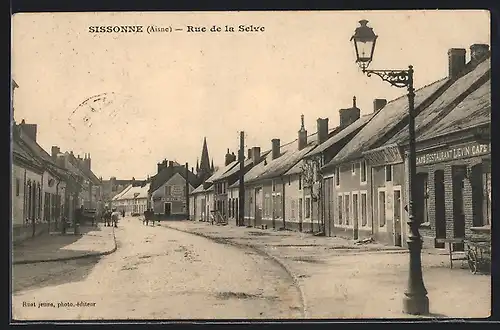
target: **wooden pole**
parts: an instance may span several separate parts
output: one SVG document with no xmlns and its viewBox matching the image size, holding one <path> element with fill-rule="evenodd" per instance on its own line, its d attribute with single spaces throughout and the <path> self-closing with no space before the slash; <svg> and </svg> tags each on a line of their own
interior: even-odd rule
<svg viewBox="0 0 500 330">
<path fill-rule="evenodd" d="M 243 226 L 244 224 L 244 208 L 245 204 L 244 177 L 244 131 L 240 131 L 240 138 L 239 161 L 240 165 L 239 176 L 239 205 L 238 212 L 239 210 L 238 221 L 238 226 Z"/>
</svg>

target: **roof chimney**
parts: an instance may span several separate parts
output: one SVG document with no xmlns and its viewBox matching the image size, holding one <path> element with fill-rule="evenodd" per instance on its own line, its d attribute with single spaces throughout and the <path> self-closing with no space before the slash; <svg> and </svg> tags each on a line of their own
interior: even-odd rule
<svg viewBox="0 0 500 330">
<path fill-rule="evenodd" d="M 317 136 L 318 134 L 317 141 L 318 145 L 323 143 L 324 142 L 328 139 L 328 124 L 329 120 L 328 118 L 322 119 L 323 118 L 318 118 L 317 121 Z"/>
<path fill-rule="evenodd" d="M 225 156 L 225 166 L 229 165 L 232 161 L 232 154 L 231 156 L 230 152 L 228 147 L 227 152 Z"/>
<path fill-rule="evenodd" d="M 275 159 L 279 157 L 280 155 L 280 139 L 274 138 L 276 139 L 272 139 L 272 159 Z"/>
<path fill-rule="evenodd" d="M 448 68 L 449 74 L 448 78 L 452 78 L 456 77 L 462 72 L 465 67 L 466 59 L 466 50 L 462 48 L 452 48 L 448 50 Z"/>
<path fill-rule="evenodd" d="M 254 165 L 256 165 L 260 160 L 260 147 L 253 147 L 252 150 L 252 160 Z"/>
<path fill-rule="evenodd" d="M 60 148 L 57 146 L 52 146 L 51 149 L 51 156 L 54 161 L 58 160 L 57 159 L 57 156 L 60 152 Z"/>
<path fill-rule="evenodd" d="M 485 58 L 489 53 L 489 45 L 487 44 L 474 44 L 470 46 L 471 60 L 471 61 L 476 62 L 478 62 Z"/>
<path fill-rule="evenodd" d="M 307 146 L 307 130 L 305 130 L 304 120 L 304 116 L 302 113 L 301 118 L 301 126 L 298 132 L 298 149 L 301 150 Z"/>
<path fill-rule="evenodd" d="M 375 113 L 382 109 L 387 104 L 387 100 L 386 99 L 382 99 L 376 98 L 378 99 L 374 99 L 373 104 L 373 112 Z"/>
<path fill-rule="evenodd" d="M 341 109 L 339 110 L 340 122 L 340 128 L 342 129 L 348 126 L 352 123 L 360 118 L 360 110 L 356 105 L 356 98 L 354 95 L 353 100 L 353 106 L 350 108 L 345 109 Z"/>
<path fill-rule="evenodd" d="M 22 132 L 27 135 L 30 139 L 36 142 L 37 134 L 37 124 L 26 124 L 24 119 L 23 119 L 20 125 Z"/>
<path fill-rule="evenodd" d="M 247 159 L 253 159 L 252 152 L 252 148 L 251 148 L 247 150 L 249 151 L 248 152 Z"/>
</svg>

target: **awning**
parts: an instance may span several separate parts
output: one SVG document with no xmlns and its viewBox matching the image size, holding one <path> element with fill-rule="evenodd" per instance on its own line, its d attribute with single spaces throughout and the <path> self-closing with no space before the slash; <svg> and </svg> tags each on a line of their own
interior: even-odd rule
<svg viewBox="0 0 500 330">
<path fill-rule="evenodd" d="M 376 166 L 389 165 L 396 164 L 404 162 L 404 153 L 401 147 L 396 144 L 391 144 L 389 145 L 385 145 L 381 147 L 373 149 L 363 152 L 363 156 L 368 162 L 372 166 Z"/>
</svg>

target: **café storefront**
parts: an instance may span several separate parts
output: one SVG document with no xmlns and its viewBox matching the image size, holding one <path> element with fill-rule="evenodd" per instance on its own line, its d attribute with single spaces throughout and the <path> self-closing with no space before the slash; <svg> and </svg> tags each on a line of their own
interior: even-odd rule
<svg viewBox="0 0 500 330">
<path fill-rule="evenodd" d="M 415 196 L 416 209 L 418 213 L 417 218 L 422 219 L 421 232 L 426 247 L 444 248 L 444 244 L 435 241 L 436 239 L 455 238 L 466 238 L 476 231 L 490 233 L 491 215 L 491 143 L 474 141 L 450 146 L 445 145 L 426 150 L 417 151 L 417 174 Z M 463 249 L 463 244 L 456 244 L 455 249 L 459 250 Z"/>
</svg>

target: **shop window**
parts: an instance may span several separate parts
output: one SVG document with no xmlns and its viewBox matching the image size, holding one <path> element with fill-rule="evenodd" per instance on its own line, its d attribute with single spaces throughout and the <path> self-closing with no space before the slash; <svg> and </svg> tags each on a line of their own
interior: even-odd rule
<svg viewBox="0 0 500 330">
<path fill-rule="evenodd" d="M 428 201 L 429 197 L 428 174 L 426 173 L 417 173 L 416 180 L 416 186 L 415 192 L 416 196 L 414 196 L 415 212 L 416 218 L 419 219 L 421 223 L 427 224 L 429 221 L 429 208 Z"/>
</svg>

